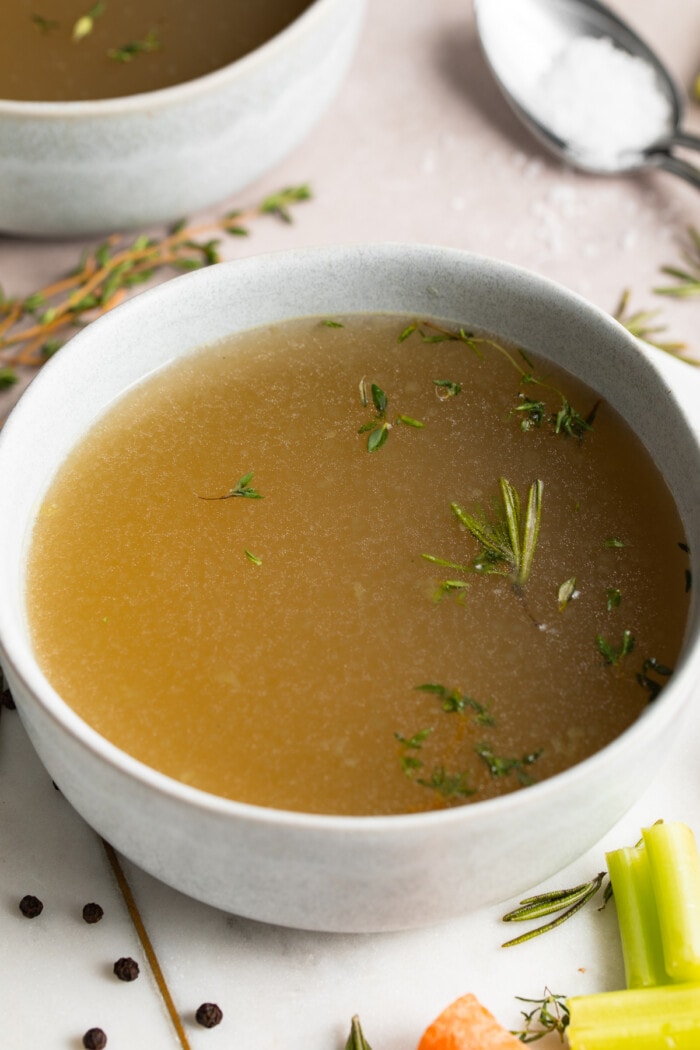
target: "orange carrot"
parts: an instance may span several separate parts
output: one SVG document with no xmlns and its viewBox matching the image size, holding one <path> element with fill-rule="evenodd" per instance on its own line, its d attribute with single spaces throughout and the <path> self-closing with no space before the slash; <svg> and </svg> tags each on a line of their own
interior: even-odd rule
<svg viewBox="0 0 700 1050">
<path fill-rule="evenodd" d="M 499 1024 L 493 1016 L 479 1001 L 473 994 L 469 993 L 455 1000 L 441 1013 L 425 1031 L 418 1046 L 418 1050 L 522 1050 L 523 1043 Z"/>
</svg>

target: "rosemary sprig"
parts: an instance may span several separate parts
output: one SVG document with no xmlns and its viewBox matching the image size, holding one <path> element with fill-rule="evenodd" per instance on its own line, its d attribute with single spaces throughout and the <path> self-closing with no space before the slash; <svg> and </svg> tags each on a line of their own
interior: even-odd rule
<svg viewBox="0 0 700 1050">
<path fill-rule="evenodd" d="M 22 299 L 5 297 L 0 288 L 0 366 L 11 370 L 18 365 L 39 367 L 77 330 L 118 304 L 136 287 L 163 271 L 184 271 L 211 265 L 220 261 L 219 242 L 212 234 L 243 236 L 249 234 L 248 223 L 265 215 L 275 216 L 291 222 L 291 206 L 311 198 L 309 186 L 303 185 L 285 189 L 266 198 L 259 204 L 242 211 L 231 211 L 207 224 L 195 225 L 179 224 L 161 237 L 138 236 L 132 242 L 114 234 L 88 252 L 70 275 L 47 285 Z"/>
<path fill-rule="evenodd" d="M 660 340 L 655 337 L 666 330 L 666 326 L 662 324 L 654 324 L 655 319 L 660 315 L 661 310 L 644 310 L 629 312 L 630 291 L 626 288 L 622 293 L 617 306 L 613 314 L 614 319 L 624 326 L 631 335 L 668 354 L 696 366 L 700 363 L 686 356 L 687 346 L 683 342 L 677 341 Z"/>
<path fill-rule="evenodd" d="M 349 1035 L 345 1045 L 345 1050 L 371 1050 L 370 1045 L 365 1038 L 358 1015 L 353 1015 L 351 1022 L 351 1026 Z"/>
<path fill-rule="evenodd" d="M 661 272 L 677 281 L 672 285 L 653 288 L 655 294 L 678 298 L 687 298 L 700 295 L 700 231 L 691 226 L 687 231 L 688 240 L 682 252 L 687 267 L 665 266 L 661 268 Z"/>
<path fill-rule="evenodd" d="M 575 914 L 598 893 L 605 877 L 605 872 L 601 872 L 592 880 L 571 888 L 558 891 L 553 891 L 523 899 L 519 907 L 503 916 L 503 922 L 514 922 L 529 921 L 559 912 L 556 918 L 547 923 L 504 943 L 501 947 L 510 947 L 527 941 L 560 925 Z"/>
<path fill-rule="evenodd" d="M 567 996 L 552 993 L 545 987 L 545 996 L 541 999 L 533 999 L 522 997 L 515 997 L 520 1002 L 533 1004 L 535 1008 L 530 1011 L 521 1010 L 521 1014 L 525 1022 L 524 1028 L 512 1032 L 522 1043 L 531 1043 L 537 1041 L 546 1035 L 556 1032 L 564 1042 L 564 1033 L 570 1022 L 570 1014 L 566 1002 Z"/>
<path fill-rule="evenodd" d="M 521 513 L 520 500 L 516 489 L 504 478 L 499 478 L 502 504 L 493 520 L 489 520 L 485 514 L 470 514 L 456 504 L 452 504 L 453 513 L 480 545 L 481 551 L 472 564 L 475 571 L 509 575 L 517 589 L 522 589 L 529 580 L 539 533 L 542 509 L 543 482 L 539 479 L 530 486 L 524 518 Z"/>
</svg>

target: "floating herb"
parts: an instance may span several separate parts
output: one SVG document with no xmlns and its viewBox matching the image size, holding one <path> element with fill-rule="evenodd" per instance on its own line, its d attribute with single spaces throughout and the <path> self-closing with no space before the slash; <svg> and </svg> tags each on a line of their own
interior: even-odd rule
<svg viewBox="0 0 700 1050">
<path fill-rule="evenodd" d="M 291 221 L 290 207 L 295 203 L 309 199 L 311 194 L 307 185 L 287 189 L 266 198 L 258 205 L 242 211 L 231 211 L 209 223 L 196 226 L 180 223 L 160 239 L 141 235 L 130 241 L 116 235 L 110 237 L 85 254 L 72 273 L 21 299 L 6 297 L 0 289 L 0 366 L 11 370 L 18 365 L 39 367 L 60 348 L 64 340 L 76 330 L 121 302 L 136 286 L 149 280 L 162 270 L 189 270 L 217 263 L 220 259 L 216 242 L 204 236 L 214 230 L 234 237 L 248 232 L 245 223 L 265 215 L 273 215 Z"/>
<path fill-rule="evenodd" d="M 76 44 L 93 32 L 95 20 L 103 15 L 106 8 L 106 4 L 103 0 L 100 0 L 85 14 L 81 16 L 75 21 L 72 31 L 72 37 Z"/>
<path fill-rule="evenodd" d="M 461 693 L 457 688 L 449 689 L 438 683 L 426 683 L 415 687 L 417 690 L 437 696 L 441 701 L 442 710 L 448 713 L 463 713 L 468 710 L 474 712 L 476 723 L 483 726 L 491 726 L 495 724 L 495 720 L 489 713 L 485 706 L 473 698 Z"/>
<path fill-rule="evenodd" d="M 324 319 L 321 323 L 323 326 L 336 329 L 340 329 L 345 327 L 343 323 L 330 319 Z"/>
<path fill-rule="evenodd" d="M 456 504 L 452 504 L 452 510 L 459 521 L 480 545 L 481 551 L 474 560 L 472 564 L 474 570 L 482 573 L 492 573 L 509 576 L 517 589 L 523 588 L 529 579 L 539 533 L 542 507 L 543 481 L 537 480 L 529 487 L 526 510 L 523 518 L 518 492 L 504 477 L 499 480 L 502 504 L 492 521 L 483 514 L 474 514 L 466 512 Z"/>
<path fill-rule="evenodd" d="M 435 388 L 436 395 L 439 400 L 446 400 L 459 394 L 463 388 L 460 383 L 448 380 L 433 380 L 433 384 Z"/>
<path fill-rule="evenodd" d="M 503 922 L 513 922 L 530 921 L 552 914 L 559 913 L 556 918 L 545 924 L 504 943 L 501 947 L 510 947 L 525 942 L 558 926 L 578 912 L 583 906 L 597 894 L 605 877 L 605 872 L 601 872 L 592 880 L 569 889 L 548 892 L 524 899 L 520 902 L 520 906 L 503 916 Z"/>
<path fill-rule="evenodd" d="M 614 537 L 604 539 L 604 547 L 612 549 L 620 549 L 625 548 L 627 544 L 622 539 Z"/>
<path fill-rule="evenodd" d="M 30 16 L 30 20 L 36 27 L 40 33 L 45 35 L 59 28 L 60 24 L 58 21 L 48 18 L 36 13 L 32 13 Z"/>
<path fill-rule="evenodd" d="M 407 326 L 399 335 L 399 342 L 403 342 L 415 333 L 426 343 L 430 344 L 448 341 L 458 341 L 469 347 L 478 357 L 483 358 L 485 349 L 491 348 L 508 360 L 518 373 L 521 385 L 533 384 L 554 394 L 561 403 L 557 411 L 548 413 L 544 401 L 526 398 L 522 393 L 518 393 L 518 404 L 512 411 L 522 414 L 521 427 L 526 431 L 542 425 L 546 419 L 555 433 L 582 438 L 585 432 L 592 429 L 592 420 L 597 409 L 597 404 L 587 418 L 574 409 L 561 391 L 535 374 L 532 363 L 523 349 L 512 351 L 491 337 L 473 334 L 461 326 L 457 331 L 444 328 L 432 321 L 416 321 Z M 522 366 L 521 361 L 527 365 L 526 370 Z M 448 381 L 434 381 L 439 383 Z"/>
<path fill-rule="evenodd" d="M 141 39 L 132 41 L 118 48 L 109 49 L 107 53 L 108 57 L 113 60 L 122 63 L 128 63 L 140 55 L 154 52 L 160 49 L 160 42 L 156 30 L 152 29 Z"/>
<path fill-rule="evenodd" d="M 503 777 L 514 773 L 522 786 L 528 786 L 535 782 L 534 778 L 527 772 L 527 768 L 536 762 L 543 752 L 542 748 L 518 758 L 506 758 L 496 755 L 489 743 L 481 743 L 475 747 L 476 754 L 484 761 L 493 777 Z"/>
<path fill-rule="evenodd" d="M 576 577 L 572 576 L 558 587 L 558 596 L 557 594 L 559 611 L 563 612 L 576 595 Z"/>
<path fill-rule="evenodd" d="M 257 490 L 249 484 L 253 477 L 253 472 L 249 472 L 240 478 L 236 484 L 225 494 L 217 496 L 200 496 L 199 498 L 207 500 L 221 500 L 239 497 L 239 498 L 258 499 L 264 498 Z"/>
<path fill-rule="evenodd" d="M 612 611 L 615 609 L 620 607 L 622 599 L 622 595 L 619 589 L 615 588 L 606 588 L 606 603 L 607 611 Z"/>
<path fill-rule="evenodd" d="M 253 564 L 257 566 L 262 565 L 262 559 L 254 554 L 249 550 L 245 548 L 244 553 L 245 557 Z"/>
<path fill-rule="evenodd" d="M 416 778 L 417 783 L 436 792 L 444 799 L 457 798 L 465 798 L 473 795 L 475 791 L 469 784 L 468 774 L 464 772 L 450 773 L 442 766 L 437 766 L 432 772 L 429 778 Z"/>
<path fill-rule="evenodd" d="M 367 433 L 367 451 L 374 452 L 381 448 L 387 441 L 392 425 L 387 419 L 388 398 L 384 390 L 375 383 L 372 383 L 370 389 L 372 402 L 375 412 L 375 416 L 358 429 L 359 434 Z M 395 425 L 402 424 L 417 429 L 422 429 L 425 425 L 420 421 L 407 415 L 401 414 L 396 417 Z M 363 407 L 368 407 L 366 380 L 364 376 L 359 385 L 360 400 Z"/>
<path fill-rule="evenodd" d="M 634 650 L 635 640 L 630 630 L 626 629 L 623 633 L 622 641 L 618 647 L 607 641 L 602 635 L 598 634 L 595 640 L 597 649 L 603 657 L 606 665 L 618 665 L 623 658 L 628 655 Z"/>
<path fill-rule="evenodd" d="M 645 660 L 642 667 L 642 671 L 636 675 L 636 679 L 639 685 L 646 689 L 649 694 L 649 703 L 657 698 L 665 683 L 657 680 L 659 676 L 665 679 L 671 676 L 674 671 L 666 665 L 659 663 L 654 656 Z M 653 675 L 658 677 L 651 677 Z"/>
<path fill-rule="evenodd" d="M 521 997 L 515 997 L 520 1002 L 534 1004 L 534 1009 L 530 1011 L 520 1011 L 526 1025 L 523 1029 L 511 1032 L 524 1043 L 532 1043 L 551 1033 L 558 1033 L 563 1043 L 565 1031 L 569 1024 L 570 1016 L 565 996 L 552 993 L 545 989 L 545 996 L 541 999 L 533 999 Z"/>
<path fill-rule="evenodd" d="M 400 744 L 402 749 L 401 760 L 401 766 L 403 770 L 409 777 L 413 777 L 423 764 L 421 760 L 414 753 L 421 750 L 426 740 L 433 731 L 432 727 L 420 730 L 408 738 L 397 732 L 394 734 L 395 738 Z"/>
</svg>

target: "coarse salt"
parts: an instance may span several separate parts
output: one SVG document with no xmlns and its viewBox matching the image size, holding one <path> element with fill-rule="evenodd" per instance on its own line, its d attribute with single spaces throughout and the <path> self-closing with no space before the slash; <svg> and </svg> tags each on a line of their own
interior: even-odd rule
<svg viewBox="0 0 700 1050">
<path fill-rule="evenodd" d="M 530 102 L 531 112 L 542 125 L 552 131 L 575 154 L 578 160 L 598 169 L 612 169 L 631 161 L 648 147 L 665 138 L 672 131 L 674 114 L 671 102 L 660 83 L 653 67 L 643 59 L 616 47 L 609 37 L 580 37 L 572 40 L 560 51 L 534 86 L 534 94 Z"/>
</svg>

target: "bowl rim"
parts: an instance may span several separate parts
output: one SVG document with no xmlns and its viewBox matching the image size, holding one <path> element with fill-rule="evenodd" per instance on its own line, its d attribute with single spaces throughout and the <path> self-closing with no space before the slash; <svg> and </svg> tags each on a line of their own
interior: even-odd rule
<svg viewBox="0 0 700 1050">
<path fill-rule="evenodd" d="M 610 770 L 610 762 L 624 764 L 626 751 L 635 754 L 637 738 L 657 736 L 682 715 L 697 674 L 693 667 L 700 651 L 700 614 L 691 602 L 687 628 L 695 621 L 693 633 L 687 633 L 673 677 L 659 698 L 648 706 L 636 720 L 609 743 L 575 765 L 536 784 L 496 797 L 449 808 L 387 815 L 346 815 L 299 812 L 237 801 L 191 786 L 159 771 L 117 747 L 84 721 L 48 682 L 33 655 L 28 635 L 12 617 L 8 622 L 0 596 L 0 654 L 3 666 L 8 667 L 44 713 L 80 746 L 115 771 L 175 803 L 181 802 L 207 816 L 230 817 L 245 823 L 341 834 L 396 833 L 496 819 L 503 810 L 512 813 L 529 806 L 534 794 L 540 800 L 580 781 L 588 783 L 598 767 Z M 236 259 L 175 278 L 139 293 L 77 334 L 46 364 L 21 397 L 0 434 L 0 459 L 3 447 L 32 405 L 32 389 L 40 389 L 72 357 L 106 325 L 114 325 L 123 314 L 141 309 L 151 300 L 175 294 L 181 281 L 206 285 L 211 276 L 235 268 L 265 265 L 266 258 L 287 260 L 357 256 L 369 250 L 386 258 L 402 252 L 409 258 L 451 257 L 499 275 L 525 281 L 603 324 L 627 350 L 647 364 L 661 388 L 668 389 L 665 373 L 655 362 L 662 359 L 661 352 L 641 345 L 619 322 L 580 294 L 537 272 L 496 258 L 440 245 L 377 242 L 289 249 Z M 694 440 L 700 460 L 700 439 L 685 410 L 671 390 L 671 403 Z"/>
<path fill-rule="evenodd" d="M 288 47 L 293 49 L 298 39 L 321 19 L 326 9 L 346 0 L 309 0 L 306 7 L 280 31 L 255 48 L 229 63 L 202 75 L 154 90 L 98 99 L 44 101 L 0 98 L 0 116 L 31 119 L 68 119 L 106 117 L 130 114 L 145 109 L 162 108 L 191 100 L 241 79 L 267 61 L 274 62 L 276 52 Z M 349 0 L 350 7 L 357 5 L 359 11 L 366 0 Z"/>
</svg>

